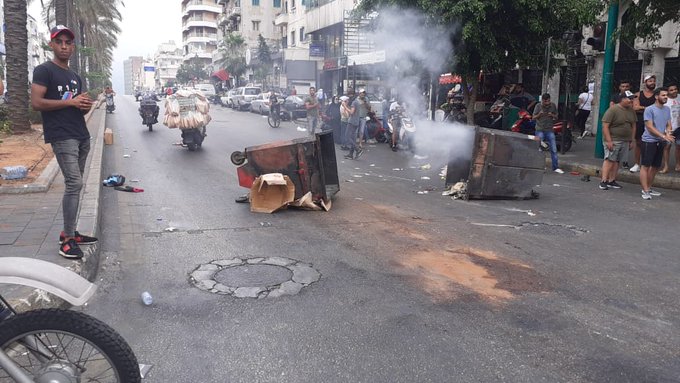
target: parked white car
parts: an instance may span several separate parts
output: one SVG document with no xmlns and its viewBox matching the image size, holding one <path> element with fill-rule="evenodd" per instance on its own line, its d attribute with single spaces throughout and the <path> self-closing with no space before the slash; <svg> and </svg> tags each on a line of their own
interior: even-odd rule
<svg viewBox="0 0 680 383">
<path fill-rule="evenodd" d="M 195 84 L 194 88 L 200 91 L 205 97 L 209 99 L 213 99 L 216 94 L 215 87 L 211 84 L 207 84 L 203 83 L 205 84 Z"/>
<path fill-rule="evenodd" d="M 227 92 L 224 96 L 220 97 L 220 101 L 221 105 L 227 107 L 234 108 L 233 97 L 235 95 L 236 91 L 237 90 L 233 89 Z"/>
<path fill-rule="evenodd" d="M 264 115 L 268 115 L 270 111 L 269 104 L 268 106 L 269 98 L 269 93 L 261 93 L 259 96 L 251 101 L 250 110 L 251 112 L 260 114 Z"/>
<path fill-rule="evenodd" d="M 255 99 L 262 93 L 261 88 L 257 87 L 245 86 L 247 87 L 243 87 L 237 88 L 235 93 L 232 99 L 235 106 L 238 110 L 249 110 L 251 101 Z"/>
</svg>

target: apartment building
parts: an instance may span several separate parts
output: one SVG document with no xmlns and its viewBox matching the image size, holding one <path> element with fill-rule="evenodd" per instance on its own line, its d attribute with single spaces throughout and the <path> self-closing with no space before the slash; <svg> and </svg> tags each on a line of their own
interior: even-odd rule
<svg viewBox="0 0 680 383">
<path fill-rule="evenodd" d="M 154 77 L 155 81 L 155 88 L 162 88 L 168 86 L 169 83 L 175 83 L 177 71 L 183 60 L 182 49 L 178 47 L 174 41 L 170 41 L 159 45 L 154 55 L 153 61 L 155 69 Z"/>
<path fill-rule="evenodd" d="M 29 14 L 27 19 L 28 39 L 28 65 L 29 81 L 32 82 L 33 71 L 35 67 L 47 61 L 48 59 L 48 54 L 43 47 L 48 41 L 47 32 L 39 31 L 38 23 L 36 19 Z M 49 56 L 51 57 L 51 51 Z"/>
<path fill-rule="evenodd" d="M 41 64 L 46 61 L 51 57 L 51 52 L 47 53 L 43 47 L 48 43 L 48 32 L 45 30 L 40 30 L 37 20 L 33 16 L 29 15 L 27 17 L 27 25 L 28 47 L 27 45 L 28 71 L 29 81 L 32 81 L 33 71 L 37 65 Z M 0 35 L 0 53 L 1 67 L 5 70 L 4 62 L 6 53 L 5 48 L 5 44 L 4 29 Z M 4 18 L 3 1 L 0 0 L 0 25 L 4 25 Z M 4 80 L 6 77 L 3 72 L 2 77 Z"/>
<path fill-rule="evenodd" d="M 141 88 L 143 81 L 143 65 L 144 61 L 143 57 L 139 56 L 131 56 L 126 60 L 124 62 L 124 93 L 128 95 L 133 95 L 137 89 Z"/>
<path fill-rule="evenodd" d="M 218 4 L 218 0 L 182 0 L 181 4 L 182 8 L 182 28 L 183 62 L 197 61 L 207 66 L 212 64 L 213 54 L 217 49 L 217 43 L 221 39 L 218 35 L 218 19 L 222 11 L 222 6 Z"/>
<path fill-rule="evenodd" d="M 276 57 L 275 65 L 280 68 L 279 87 L 290 89 L 295 88 L 298 94 L 307 94 L 309 86 L 317 86 L 317 71 L 322 57 L 310 55 L 310 40 L 307 31 L 307 19 L 306 15 L 307 3 L 303 0 L 283 0 L 281 12 L 276 15 L 273 25 L 280 30 L 282 54 Z"/>
<path fill-rule="evenodd" d="M 222 14 L 218 20 L 218 24 L 223 34 L 232 33 L 237 33 L 243 37 L 246 45 L 250 52 L 249 56 L 251 60 L 255 61 L 259 44 L 259 37 L 261 34 L 269 46 L 274 56 L 279 55 L 281 38 L 280 29 L 275 27 L 274 22 L 275 17 L 283 8 L 284 0 L 218 0 L 218 4 L 222 5 Z M 218 62 L 221 57 L 218 52 L 214 57 L 214 63 Z M 212 66 L 214 70 L 221 69 L 216 64 Z M 272 75 L 275 71 L 273 65 L 272 67 Z"/>
</svg>

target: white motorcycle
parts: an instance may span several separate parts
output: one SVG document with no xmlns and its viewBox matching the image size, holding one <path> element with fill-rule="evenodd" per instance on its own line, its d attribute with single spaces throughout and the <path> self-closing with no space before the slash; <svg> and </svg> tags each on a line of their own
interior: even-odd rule
<svg viewBox="0 0 680 383">
<path fill-rule="evenodd" d="M 0 382 L 11 378 L 18 383 L 37 383 L 42 382 L 65 383 L 90 382 L 141 382 L 141 374 L 137 360 L 131 348 L 117 332 L 104 323 L 81 312 L 59 309 L 39 309 L 17 314 L 5 299 L 0 296 Z M 43 290 L 55 295 L 76 306 L 82 306 L 94 293 L 97 286 L 69 270 L 48 262 L 28 258 L 4 257 L 0 259 L 0 284 L 23 285 Z"/>
</svg>

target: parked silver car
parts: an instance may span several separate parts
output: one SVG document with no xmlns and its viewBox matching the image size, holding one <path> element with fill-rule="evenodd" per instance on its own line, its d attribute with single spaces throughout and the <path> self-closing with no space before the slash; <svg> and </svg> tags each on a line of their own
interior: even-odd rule
<svg viewBox="0 0 680 383">
<path fill-rule="evenodd" d="M 270 109 L 268 104 L 269 100 L 269 96 L 268 93 L 262 93 L 251 101 L 250 110 L 251 112 L 265 115 L 269 115 Z"/>
</svg>

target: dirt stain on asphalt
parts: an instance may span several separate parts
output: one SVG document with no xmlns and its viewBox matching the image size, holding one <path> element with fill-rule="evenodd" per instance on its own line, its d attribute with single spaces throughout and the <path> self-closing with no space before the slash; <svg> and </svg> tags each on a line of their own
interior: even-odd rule
<svg viewBox="0 0 680 383">
<path fill-rule="evenodd" d="M 551 290 L 549 282 L 528 265 L 497 257 L 494 253 L 468 248 L 433 250 L 423 250 L 407 255 L 396 263 L 414 273 L 413 278 L 436 301 L 450 301 L 467 294 L 471 291 L 483 298 L 492 302 L 503 302 L 514 298 L 516 294 L 527 292 L 543 292 Z"/>
<path fill-rule="evenodd" d="M 399 268 L 407 270 L 407 278 L 430 295 L 435 302 L 448 302 L 459 299 L 467 299 L 472 295 L 493 303 L 500 303 L 508 301 L 523 293 L 538 293 L 551 291 L 552 287 L 549 280 L 529 265 L 499 256 L 492 252 L 470 247 L 456 247 L 449 242 L 443 241 L 440 248 L 434 249 L 427 245 L 433 241 L 431 237 L 421 231 L 423 222 L 410 219 L 403 216 L 386 206 L 373 206 L 376 217 L 390 223 L 390 233 L 396 236 L 395 241 L 405 238 L 417 239 L 420 244 L 407 247 L 405 251 L 395 256 L 393 263 Z"/>
</svg>

